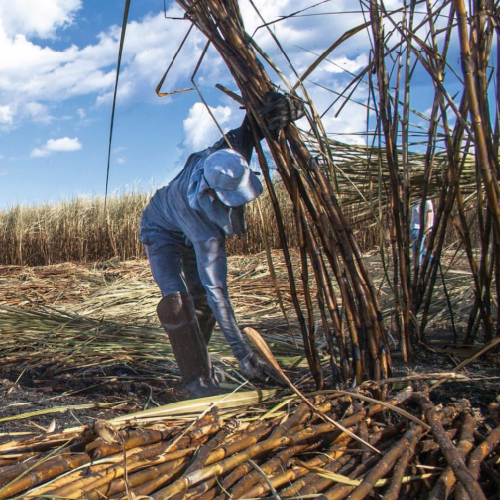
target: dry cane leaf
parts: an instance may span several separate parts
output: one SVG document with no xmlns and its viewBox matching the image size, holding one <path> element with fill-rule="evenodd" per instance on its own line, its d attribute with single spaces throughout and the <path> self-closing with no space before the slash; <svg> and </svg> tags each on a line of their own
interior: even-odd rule
<svg viewBox="0 0 500 500">
<path fill-rule="evenodd" d="M 328 471 L 318 467 L 310 466 L 301 461 L 296 459 L 295 462 L 298 465 L 325 478 L 333 480 L 338 483 L 340 483 L 352 486 L 359 486 L 362 481 L 348 478 L 348 477 L 340 474 Z"/>
<path fill-rule="evenodd" d="M 307 465 L 299 460 L 295 460 L 296 464 L 324 478 L 332 480 L 338 483 L 354 486 L 359 486 L 364 481 L 349 478 L 340 474 L 328 471 L 321 468 Z M 438 475 L 437 473 L 428 473 L 424 474 L 411 476 L 404 476 L 402 479 L 402 484 L 405 484 L 411 481 L 426 479 Z M 376 487 L 383 487 L 390 483 L 391 479 L 380 479 L 373 485 Z"/>
<path fill-rule="evenodd" d="M 117 444 L 121 443 L 121 442 L 117 428 L 109 422 L 104 420 L 97 420 L 93 426 L 93 430 L 105 443 L 112 444 Z"/>
<path fill-rule="evenodd" d="M 56 421 L 54 418 L 47 429 L 47 433 L 52 433 L 56 430 L 57 424 L 56 426 Z"/>
</svg>

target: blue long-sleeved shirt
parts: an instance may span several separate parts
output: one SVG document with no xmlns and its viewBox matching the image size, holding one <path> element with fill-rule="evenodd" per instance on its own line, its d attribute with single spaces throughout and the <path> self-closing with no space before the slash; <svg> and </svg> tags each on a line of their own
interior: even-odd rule
<svg viewBox="0 0 500 500">
<path fill-rule="evenodd" d="M 230 148 L 225 140 L 221 139 L 210 148 L 190 155 L 183 169 L 168 185 L 161 188 L 155 193 L 144 213 L 149 222 L 167 232 L 182 233 L 193 246 L 196 257 L 198 273 L 206 291 L 209 305 L 235 356 L 240 360 L 252 352 L 245 342 L 238 327 L 228 293 L 227 280 L 227 259 L 225 245 L 226 232 L 231 232 L 231 212 L 216 199 L 209 199 L 208 194 L 204 193 L 203 162 L 206 157 L 218 150 Z M 247 117 L 240 128 L 230 131 L 226 136 L 234 150 L 240 153 L 249 163 L 254 145 L 253 135 Z M 150 236 L 146 227 L 141 227 L 141 241 L 148 246 Z"/>
</svg>

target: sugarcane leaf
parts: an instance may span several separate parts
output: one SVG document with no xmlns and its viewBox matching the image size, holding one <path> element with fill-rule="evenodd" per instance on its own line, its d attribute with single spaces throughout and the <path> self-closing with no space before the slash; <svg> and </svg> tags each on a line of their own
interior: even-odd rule
<svg viewBox="0 0 500 500">
<path fill-rule="evenodd" d="M 300 85 L 317 67 L 328 55 L 340 45 L 348 39 L 359 32 L 371 25 L 371 21 L 368 21 L 343 33 L 339 39 L 338 39 L 326 50 L 310 65 L 302 75 L 298 81 L 293 85 L 293 90 L 296 90 Z"/>
<path fill-rule="evenodd" d="M 185 401 L 173 403 L 122 416 L 115 418 L 109 422 L 116 423 L 125 422 L 131 420 L 138 420 L 146 418 L 160 418 L 181 416 L 185 416 L 191 414 L 197 414 L 204 411 L 213 406 L 220 408 L 229 408 L 244 407 L 253 404 L 261 403 L 274 397 L 280 392 L 277 390 L 261 390 L 257 391 L 244 391 L 236 393 L 219 395 L 206 398 Z"/>
<path fill-rule="evenodd" d="M 298 465 L 320 476 L 334 481 L 340 483 L 352 486 L 359 486 L 362 481 L 349 478 L 343 475 L 329 471 L 325 470 L 322 468 L 311 466 L 299 460 L 294 460 Z"/>
<path fill-rule="evenodd" d="M 53 413 L 65 412 L 69 410 L 79 409 L 100 408 L 108 408 L 122 403 L 113 403 L 91 403 L 75 405 L 71 405 L 48 408 L 42 410 L 38 410 L 31 412 L 27 412 L 22 414 L 14 415 L 9 416 L 0 418 L 0 422 L 4 422 L 8 421 L 19 420 L 36 416 L 48 414 Z"/>
</svg>

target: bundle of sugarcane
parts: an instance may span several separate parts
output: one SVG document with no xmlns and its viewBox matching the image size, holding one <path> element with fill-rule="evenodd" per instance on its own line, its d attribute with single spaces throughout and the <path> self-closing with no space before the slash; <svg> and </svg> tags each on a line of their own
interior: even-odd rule
<svg viewBox="0 0 500 500">
<path fill-rule="evenodd" d="M 332 185 L 314 157 L 310 154 L 295 125 L 291 124 L 279 132 L 270 130 L 259 114 L 266 92 L 275 88 L 256 52 L 272 67 L 283 80 L 289 91 L 294 94 L 293 88 L 271 60 L 245 31 L 239 7 L 235 0 L 206 0 L 202 1 L 178 0 L 186 15 L 218 51 L 229 69 L 242 94 L 242 99 L 256 137 L 260 128 L 266 140 L 280 175 L 292 201 L 301 255 L 301 277 L 305 295 L 306 315 L 296 295 L 295 278 L 289 256 L 288 244 L 283 226 L 283 219 L 265 156 L 258 140 L 255 147 L 274 208 L 290 279 L 290 289 L 301 331 L 306 356 L 313 376 L 318 387 L 324 385 L 316 341 L 316 317 L 309 285 L 310 279 L 308 266 L 311 261 L 317 289 L 317 306 L 326 341 L 331 353 L 335 343 L 339 353 L 339 362 L 332 358 L 334 376 L 338 382 L 349 380 L 354 374 L 359 383 L 366 376 L 377 379 L 387 376 L 390 370 L 390 354 L 377 297 L 357 243 L 335 196 Z M 323 160 L 331 164 L 330 149 L 319 118 L 307 96 L 307 91 L 302 87 L 303 99 L 308 102 L 310 124 L 320 146 Z M 340 301 L 329 277 L 334 277 L 340 291 Z M 346 331 L 350 338 L 350 348 L 347 344 Z M 352 347 L 351 363 L 348 351 Z"/>
<path fill-rule="evenodd" d="M 492 405 L 492 417 L 498 427 L 479 426 L 466 404 L 449 406 L 438 410 L 430 401 L 427 392 L 414 393 L 408 388 L 380 403 L 361 393 L 327 392 L 314 396 L 317 414 L 308 405 L 290 398 L 262 401 L 273 394 L 248 393 L 189 402 L 176 409 L 165 407 L 123 417 L 110 422 L 99 421 L 91 428 L 80 428 L 0 445 L 0 499 L 46 497 L 98 499 L 104 498 L 123 499 L 147 495 L 154 499 L 223 500 L 227 498 L 291 497 L 317 495 L 329 500 L 348 498 L 360 500 L 375 495 L 384 499 L 417 498 L 443 499 L 455 494 L 455 498 L 497 498 L 500 463 L 500 432 L 499 405 Z M 336 420 L 352 432 L 352 437 L 324 419 L 325 414 Z M 237 395 L 240 401 L 227 401 Z"/>
</svg>

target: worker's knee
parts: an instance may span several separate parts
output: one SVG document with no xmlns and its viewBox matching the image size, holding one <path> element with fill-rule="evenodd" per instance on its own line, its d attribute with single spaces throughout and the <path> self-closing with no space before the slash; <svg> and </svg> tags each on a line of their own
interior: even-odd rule
<svg viewBox="0 0 500 500">
<path fill-rule="evenodd" d="M 186 323 L 192 321 L 195 317 L 195 312 L 192 300 L 188 293 L 181 292 L 175 292 L 163 297 L 157 307 L 157 314 L 164 328 L 169 329 L 175 328 L 177 325 Z"/>
</svg>

